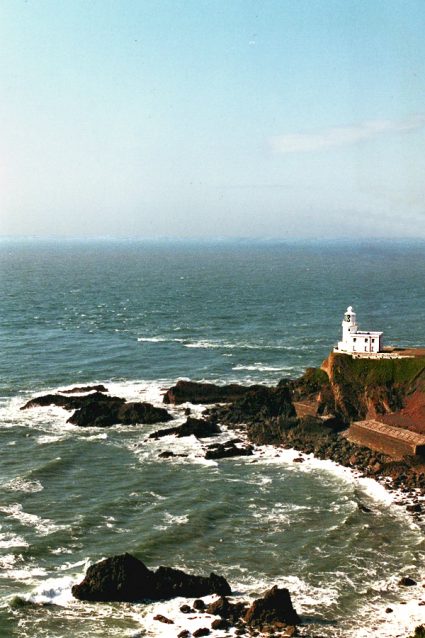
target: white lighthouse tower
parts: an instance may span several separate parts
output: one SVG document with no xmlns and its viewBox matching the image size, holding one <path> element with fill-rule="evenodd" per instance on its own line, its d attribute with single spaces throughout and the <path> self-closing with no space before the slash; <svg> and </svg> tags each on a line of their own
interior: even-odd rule
<svg viewBox="0 0 425 638">
<path fill-rule="evenodd" d="M 342 323 L 342 341 L 338 341 L 338 345 L 333 351 L 351 354 L 356 354 L 366 356 L 372 353 L 378 353 L 382 351 L 382 332 L 359 331 L 356 319 L 356 313 L 350 305 L 346 311 Z"/>
</svg>

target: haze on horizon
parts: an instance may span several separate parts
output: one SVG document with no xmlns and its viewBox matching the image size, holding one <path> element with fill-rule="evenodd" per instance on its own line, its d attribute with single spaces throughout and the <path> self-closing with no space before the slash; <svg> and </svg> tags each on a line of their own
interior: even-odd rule
<svg viewBox="0 0 425 638">
<path fill-rule="evenodd" d="M 425 38 L 425 3 L 421 0 L 184 0 L 2 0 L 0 7 L 0 120 L 0 235 L 158 237 L 393 238 L 425 237 Z"/>
</svg>

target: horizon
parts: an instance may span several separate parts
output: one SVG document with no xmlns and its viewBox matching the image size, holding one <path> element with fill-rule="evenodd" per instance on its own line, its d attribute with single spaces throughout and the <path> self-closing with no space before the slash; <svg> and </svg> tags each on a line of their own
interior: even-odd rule
<svg viewBox="0 0 425 638">
<path fill-rule="evenodd" d="M 0 7 L 0 36 L 3 42 L 0 69 L 2 136 L 0 143 L 0 236 L 161 238 L 197 240 L 212 238 L 274 240 L 425 239 L 425 152 L 425 109 L 423 101 L 425 78 L 425 5 L 421 0 L 361 2 L 357 0 L 233 0 L 228 4 L 205 0 L 124 0 L 120 2 L 48 0 L 4 0 Z"/>
</svg>

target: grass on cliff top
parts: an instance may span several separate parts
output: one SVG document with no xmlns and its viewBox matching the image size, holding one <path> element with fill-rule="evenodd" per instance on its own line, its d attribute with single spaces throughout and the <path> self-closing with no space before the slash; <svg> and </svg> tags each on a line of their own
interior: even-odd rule
<svg viewBox="0 0 425 638">
<path fill-rule="evenodd" d="M 398 359 L 354 359 L 350 356 L 342 354 L 334 354 L 333 372 L 336 380 L 343 379 L 365 386 L 396 384 L 404 386 L 408 386 L 415 381 L 418 376 L 425 371 L 425 357 L 421 357 Z"/>
</svg>

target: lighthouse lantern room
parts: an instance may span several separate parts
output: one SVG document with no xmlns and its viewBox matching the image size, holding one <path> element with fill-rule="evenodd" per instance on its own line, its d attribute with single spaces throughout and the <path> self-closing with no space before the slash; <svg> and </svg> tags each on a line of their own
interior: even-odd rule
<svg viewBox="0 0 425 638">
<path fill-rule="evenodd" d="M 356 320 L 356 313 L 350 305 L 346 311 L 342 323 L 342 340 L 338 342 L 338 346 L 333 351 L 351 354 L 360 354 L 367 355 L 371 353 L 378 353 L 382 351 L 382 332 L 359 331 Z"/>
</svg>

